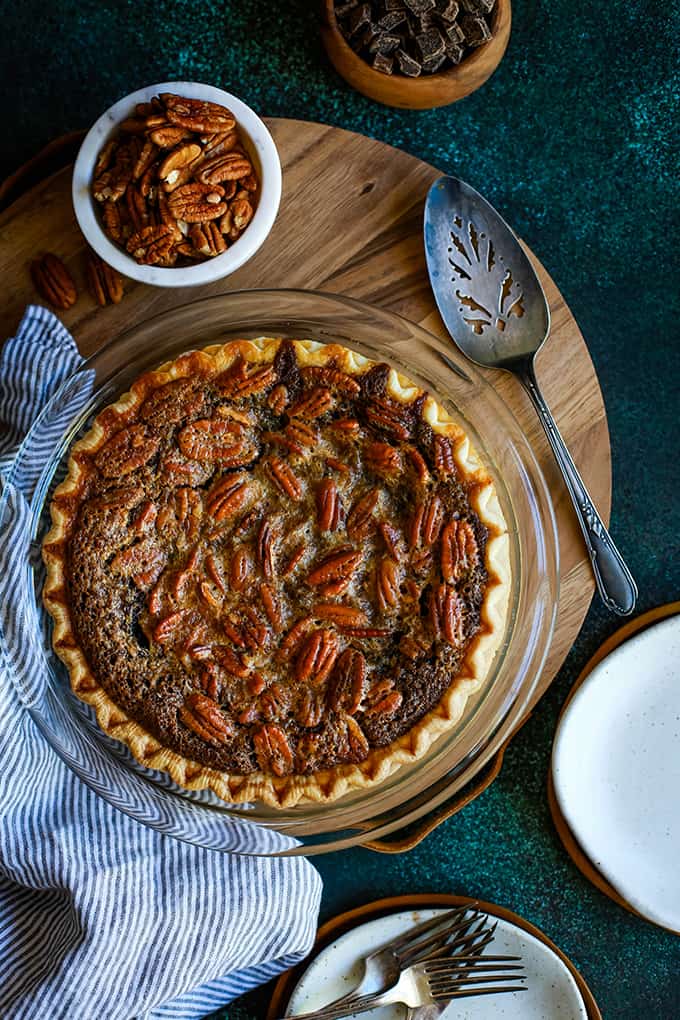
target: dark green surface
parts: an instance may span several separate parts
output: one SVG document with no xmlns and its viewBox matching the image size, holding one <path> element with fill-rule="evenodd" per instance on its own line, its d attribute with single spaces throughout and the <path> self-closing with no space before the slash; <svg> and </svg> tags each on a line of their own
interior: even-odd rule
<svg viewBox="0 0 680 1020">
<path fill-rule="evenodd" d="M 613 530 L 640 586 L 640 611 L 679 597 L 678 426 L 679 348 L 677 149 L 670 134 L 679 94 L 676 41 L 680 30 L 680 5 L 621 0 L 605 3 L 515 0 L 512 42 L 498 73 L 478 93 L 447 109 L 417 113 L 389 110 L 354 94 L 330 69 L 319 42 L 313 0 L 231 2 L 119 3 L 88 0 L 4 2 L 0 70 L 6 112 L 0 152 L 1 171 L 9 172 L 58 133 L 88 126 L 115 98 L 151 82 L 183 77 L 215 83 L 242 96 L 261 113 L 329 122 L 385 140 L 469 181 L 497 205 L 552 273 L 583 330 L 599 375 L 609 415 L 614 465 Z M 574 678 L 594 650 L 619 624 L 595 604 L 558 679 L 508 753 L 502 773 L 490 790 L 410 854 L 390 858 L 359 850 L 317 860 L 325 882 L 322 918 L 381 896 L 428 891 L 463 893 L 498 902 L 522 914 L 552 937 L 583 970 L 606 1018 L 680 1018 L 680 940 L 626 913 L 595 890 L 570 863 L 551 826 L 544 792 L 551 742 L 559 709 Z M 264 1016 L 268 995 L 259 991 L 219 1015 L 233 1020 Z"/>
</svg>

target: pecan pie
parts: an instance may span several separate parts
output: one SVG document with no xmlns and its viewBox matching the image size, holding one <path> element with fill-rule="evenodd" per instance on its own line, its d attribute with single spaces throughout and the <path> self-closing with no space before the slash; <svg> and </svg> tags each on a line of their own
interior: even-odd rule
<svg viewBox="0 0 680 1020">
<path fill-rule="evenodd" d="M 71 452 L 68 475 L 56 491 L 44 554 L 48 570 L 44 601 L 54 620 L 54 648 L 68 666 L 74 692 L 95 708 L 101 728 L 127 744 L 141 764 L 168 772 L 177 783 L 192 789 L 210 788 L 227 802 L 260 800 L 275 807 L 330 799 L 380 781 L 417 757 L 461 717 L 467 697 L 483 682 L 504 636 L 510 578 L 507 530 L 494 487 L 464 432 L 434 399 L 394 370 L 339 346 L 264 338 L 197 350 L 140 377 L 120 400 L 103 411 Z"/>
</svg>

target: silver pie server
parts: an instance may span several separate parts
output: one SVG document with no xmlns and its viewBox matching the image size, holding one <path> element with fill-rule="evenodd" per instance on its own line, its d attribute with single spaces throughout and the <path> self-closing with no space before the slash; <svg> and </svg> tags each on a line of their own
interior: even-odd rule
<svg viewBox="0 0 680 1020">
<path fill-rule="evenodd" d="M 599 593 L 608 609 L 623 616 L 634 611 L 638 592 L 635 581 L 599 515 L 541 393 L 535 372 L 535 358 L 550 333 L 550 312 L 541 284 L 516 235 L 491 205 L 470 186 L 453 177 L 442 177 L 433 183 L 427 197 L 424 220 L 425 251 L 430 280 L 440 314 L 454 342 L 466 357 L 482 367 L 503 369 L 518 376 L 538 414 L 569 491 L 592 564 Z"/>
</svg>

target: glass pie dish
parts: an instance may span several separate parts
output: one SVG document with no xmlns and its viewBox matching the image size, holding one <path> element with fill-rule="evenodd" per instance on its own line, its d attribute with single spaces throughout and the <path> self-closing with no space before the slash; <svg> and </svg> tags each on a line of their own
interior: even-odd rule
<svg viewBox="0 0 680 1020">
<path fill-rule="evenodd" d="M 548 651 L 557 607 L 557 534 L 549 493 L 526 436 L 503 403 L 482 377 L 447 344 L 406 319 L 347 298 L 312 292 L 283 290 L 235 292 L 197 301 L 148 320 L 106 345 L 65 382 L 46 406 L 23 443 L 8 479 L 18 485 L 28 476 L 36 479 L 28 528 L 11 536 L 25 565 L 17 598 L 22 607 L 23 648 L 0 631 L 0 645 L 22 704 L 53 749 L 84 782 L 115 807 L 162 833 L 218 851 L 267 855 L 324 852 L 379 839 L 417 821 L 449 799 L 475 777 L 517 726 L 533 693 Z M 329 804 L 304 803 L 278 810 L 259 803 L 227 805 L 208 791 L 191 791 L 175 785 L 167 774 L 142 767 L 124 745 L 101 731 L 92 710 L 72 693 L 66 668 L 51 649 L 49 619 L 42 603 L 43 570 L 40 546 L 50 525 L 50 494 L 63 476 L 71 444 L 90 427 L 94 415 L 121 395 L 139 375 L 186 351 L 213 343 L 264 335 L 341 344 L 375 360 L 387 362 L 430 392 L 468 434 L 494 481 L 510 533 L 512 585 L 504 640 L 485 682 L 468 701 L 463 717 L 416 762 L 403 766 L 379 785 L 354 791 Z M 0 504 L 0 521 L 7 536 L 13 527 L 7 489 Z"/>
</svg>

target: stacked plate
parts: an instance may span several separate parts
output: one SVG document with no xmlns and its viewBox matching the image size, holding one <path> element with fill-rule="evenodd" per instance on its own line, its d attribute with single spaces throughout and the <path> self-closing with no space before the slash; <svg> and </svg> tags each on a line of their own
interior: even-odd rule
<svg viewBox="0 0 680 1020">
<path fill-rule="evenodd" d="M 559 722 L 553 749 L 552 776 L 559 830 L 567 827 L 565 843 L 579 865 L 603 890 L 648 920 L 680 934 L 680 796 L 680 614 L 676 613 L 626 641 L 599 662 L 577 687 Z M 568 846 L 572 835 L 576 845 Z"/>
<path fill-rule="evenodd" d="M 526 979 L 524 992 L 459 999 L 442 1009 L 430 1008 L 428 1018 L 440 1017 L 445 1020 L 483 1020 L 500 1017 L 510 1020 L 586 1020 L 600 1015 L 593 1008 L 593 1000 L 582 979 L 576 979 L 572 964 L 539 932 L 532 933 L 521 919 L 497 908 L 502 916 L 495 915 L 493 906 L 485 903 L 482 907 L 497 924 L 492 950 L 494 954 L 520 956 Z M 317 1009 L 343 995 L 359 982 L 362 960 L 379 945 L 387 943 L 416 924 L 446 911 L 449 907 L 411 909 L 376 917 L 345 932 L 322 949 L 300 977 L 291 994 L 285 1012 L 292 1016 Z M 368 1012 L 364 1016 L 380 1020 L 395 1020 L 404 1016 L 404 1006 L 388 1006 Z M 420 1010 L 414 1015 L 419 1020 L 426 1015 Z M 585 998 L 578 985 L 584 986 Z M 274 1015 L 282 1015 L 275 1009 Z"/>
</svg>

